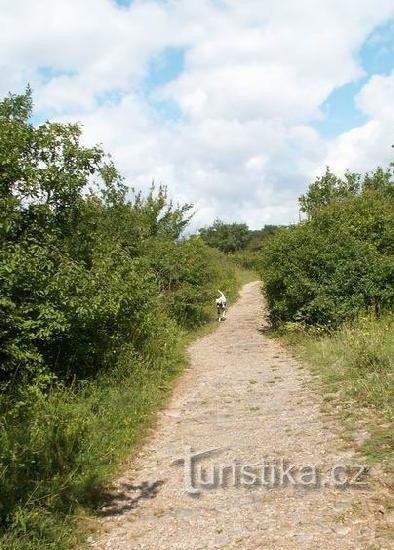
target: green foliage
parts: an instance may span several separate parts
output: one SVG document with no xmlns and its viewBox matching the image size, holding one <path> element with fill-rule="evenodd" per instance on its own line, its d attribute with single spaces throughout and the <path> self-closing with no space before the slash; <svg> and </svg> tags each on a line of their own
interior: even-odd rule
<svg viewBox="0 0 394 550">
<path fill-rule="evenodd" d="M 256 272 L 260 272 L 262 267 L 262 253 L 268 241 L 276 232 L 279 228 L 279 226 L 273 225 L 265 225 L 261 230 L 249 230 L 249 234 L 250 238 L 245 248 L 235 251 L 230 254 L 231 259 L 244 269 Z"/>
<path fill-rule="evenodd" d="M 4 533 L 0 538 L 0 546 L 6 548 L 71 548 L 79 533 L 72 514 L 83 506 L 89 508 L 96 505 L 101 489 L 110 481 L 116 467 L 145 432 L 152 412 L 166 396 L 172 381 L 184 363 L 181 343 L 177 331 L 173 328 L 159 354 L 156 349 L 156 361 L 142 361 L 133 356 L 132 350 L 125 350 L 118 358 L 111 371 L 78 388 L 66 387 L 53 390 L 47 394 L 20 395 L 19 406 L 3 414 L 0 426 L 0 456 L 2 467 L 1 517 Z"/>
<path fill-rule="evenodd" d="M 28 90 L 25 96 L 12 96 L 0 103 L 1 181 L 1 198 L 7 206 L 1 217 L 3 231 L 0 246 L 1 331 L 0 336 L 1 378 L 6 383 L 22 380 L 30 383 L 36 374 L 46 370 L 48 378 L 89 377 L 109 366 L 125 344 L 132 343 L 136 353 L 145 354 L 160 327 L 171 316 L 183 326 L 192 327 L 207 320 L 204 309 L 214 293 L 213 288 L 222 278 L 216 266 L 221 260 L 200 241 L 180 241 L 179 237 L 189 220 L 190 205 L 176 206 L 169 202 L 164 188 L 152 189 L 146 198 L 137 193 L 132 201 L 127 200 L 122 179 L 99 147 L 85 148 L 79 142 L 81 131 L 78 126 L 47 123 L 35 129 L 29 122 L 31 111 L 31 94 Z M 10 155 L 7 143 L 12 143 Z"/>
<path fill-rule="evenodd" d="M 0 382 L 2 393 L 0 400 L 0 527 L 8 530 L 3 539 L 9 547 L 39 547 L 65 548 L 70 538 L 69 516 L 80 504 L 88 504 L 147 424 L 149 414 L 165 395 L 172 379 L 184 362 L 180 344 L 183 332 L 199 326 L 214 318 L 214 299 L 218 287 L 231 298 L 235 298 L 238 284 L 236 266 L 221 253 L 208 247 L 199 237 L 184 239 L 182 233 L 190 218 L 191 205 L 172 205 L 165 188 L 153 186 L 147 196 L 137 193 L 129 194 L 121 176 L 100 147 L 86 148 L 80 144 L 81 129 L 78 125 L 46 123 L 38 127 L 31 125 L 32 94 L 28 89 L 25 95 L 6 97 L 0 104 Z"/>
<path fill-rule="evenodd" d="M 366 177 L 359 193 L 332 199 L 324 206 L 316 207 L 308 220 L 295 226 L 280 229 L 268 243 L 262 256 L 263 267 L 262 272 L 273 325 L 287 322 L 301 321 L 308 324 L 335 325 L 352 318 L 366 309 L 373 309 L 376 313 L 392 307 L 394 296 L 394 266 L 393 262 L 394 218 L 391 171 L 378 171 Z"/>
<path fill-rule="evenodd" d="M 327 168 L 325 174 L 310 184 L 307 192 L 299 198 L 300 212 L 307 214 L 308 218 L 312 217 L 316 211 L 329 205 L 335 202 L 340 202 L 352 197 L 358 196 L 361 191 L 374 190 L 393 197 L 393 189 L 392 178 L 393 172 L 391 168 L 384 170 L 379 167 L 374 172 L 365 174 L 363 177 L 357 173 L 347 172 L 342 180 L 338 177 Z"/>
<path fill-rule="evenodd" d="M 219 250 L 229 255 L 233 261 L 243 269 L 250 271 L 259 271 L 261 268 L 261 251 L 270 237 L 275 234 L 279 226 L 271 225 L 265 225 L 261 230 L 250 230 L 246 224 L 237 224 L 239 223 L 226 224 L 217 219 L 212 226 L 206 227 L 199 230 L 199 234 L 203 241 L 211 247 Z"/>
<path fill-rule="evenodd" d="M 167 303 L 171 314 L 181 326 L 188 329 L 199 326 L 210 320 L 212 313 L 212 296 L 216 296 L 218 288 L 224 288 L 229 299 L 235 298 L 237 286 L 235 274 L 236 270 L 234 264 L 220 252 L 206 246 L 200 237 L 195 236 L 183 241 L 176 243 L 157 241 L 149 246 L 153 268 L 160 283 L 161 296 Z"/>
<path fill-rule="evenodd" d="M 279 227 L 278 225 L 264 225 L 263 229 L 255 230 L 250 230 L 250 240 L 247 246 L 247 250 L 253 251 L 257 251 L 261 249 L 264 245 L 266 241 L 274 235 Z"/>
<path fill-rule="evenodd" d="M 318 178 L 310 185 L 306 194 L 301 196 L 299 200 L 301 212 L 306 213 L 310 218 L 317 210 L 335 202 L 339 202 L 348 198 L 356 195 L 360 189 L 360 175 L 358 174 L 347 172 L 344 179 L 339 178 L 327 168 L 325 173 L 322 177 Z"/>
<path fill-rule="evenodd" d="M 247 249 L 235 252 L 230 255 L 231 259 L 244 269 L 258 273 L 261 269 L 261 249 L 253 250 Z"/>
<path fill-rule="evenodd" d="M 225 253 L 234 252 L 241 249 L 244 249 L 250 240 L 251 236 L 247 224 L 234 223 L 228 224 L 216 219 L 212 226 L 206 227 L 199 230 L 199 233 L 204 242 L 210 246 L 218 249 Z"/>
</svg>

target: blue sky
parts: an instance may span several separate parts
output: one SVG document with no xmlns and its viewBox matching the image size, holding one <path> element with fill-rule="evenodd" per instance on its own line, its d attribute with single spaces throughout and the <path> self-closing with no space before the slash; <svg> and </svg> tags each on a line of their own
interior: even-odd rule
<svg viewBox="0 0 394 550">
<path fill-rule="evenodd" d="M 362 172 L 392 161 L 394 117 L 394 4 L 392 0 L 316 0 L 312 11 L 310 0 L 170 0 L 41 0 L 37 4 L 28 0 L 0 0 L 2 33 L 0 94 L 22 91 L 30 81 L 34 94 L 36 125 L 47 119 L 82 122 L 85 143 L 102 143 L 132 187 L 145 190 L 153 179 L 167 185 L 172 199 L 196 204 L 195 226 L 211 222 L 216 217 L 247 222 L 252 228 L 268 223 L 284 223 L 297 219 L 297 196 L 328 165 L 340 175 L 348 168 Z"/>
<path fill-rule="evenodd" d="M 314 128 L 325 137 L 331 138 L 339 135 L 345 131 L 363 124 L 367 121 L 367 117 L 357 106 L 355 98 L 369 78 L 373 75 L 389 75 L 394 68 L 394 20 L 390 20 L 374 29 L 361 46 L 358 53 L 360 64 L 364 72 L 363 76 L 333 90 L 327 98 L 321 105 L 323 116 L 321 120 L 313 123 Z M 180 76 L 185 67 L 185 48 L 170 48 L 163 50 L 160 54 L 150 60 L 149 69 L 143 83 L 143 92 L 149 100 L 150 105 L 164 118 L 179 120 L 181 112 L 174 102 L 155 100 L 155 92 L 158 88 Z M 132 0 L 116 0 L 118 4 L 129 5 Z"/>
<path fill-rule="evenodd" d="M 165 120 L 179 120 L 182 116 L 181 110 L 174 101 L 160 99 L 156 93 L 159 88 L 167 83 L 177 79 L 182 73 L 185 67 L 185 49 L 180 47 L 167 47 L 159 55 L 155 56 L 149 61 L 147 74 L 142 83 L 141 92 L 145 97 L 150 106 L 154 109 L 161 118 Z"/>
<path fill-rule="evenodd" d="M 350 82 L 334 90 L 322 105 L 322 109 L 324 113 L 324 119 L 313 126 L 326 137 L 334 137 L 351 128 L 362 125 L 367 121 L 367 117 L 357 107 L 355 99 L 363 86 L 373 74 L 388 75 L 394 70 L 394 21 L 390 20 L 383 25 L 379 26 L 370 34 L 362 45 L 359 52 L 360 62 L 365 74 L 354 82 Z"/>
<path fill-rule="evenodd" d="M 389 75 L 394 68 L 394 20 L 390 19 L 383 24 L 376 27 L 367 37 L 359 49 L 358 55 L 363 72 L 362 76 L 334 89 L 321 105 L 322 116 L 320 120 L 313 121 L 312 125 L 323 137 L 332 138 L 352 128 L 360 126 L 366 123 L 368 117 L 358 108 L 356 100 L 357 95 L 368 80 L 373 75 Z M 143 94 L 149 104 L 163 120 L 179 120 L 182 116 L 182 111 L 174 101 L 160 99 L 156 93 L 157 89 L 179 77 L 185 69 L 185 58 L 186 48 L 180 47 L 167 47 L 149 60 L 147 73 L 142 83 L 139 91 Z M 98 100 L 107 101 L 112 98 L 113 101 L 120 101 L 122 95 L 115 92 L 105 95 Z M 128 7 L 134 0 L 114 0 L 120 7 Z M 46 77 L 50 72 L 55 75 L 56 69 L 46 67 L 43 73 Z M 58 74 L 67 74 L 67 72 L 62 73 L 58 70 Z"/>
<path fill-rule="evenodd" d="M 117 4 L 122 7 L 124 6 L 128 7 L 133 1 L 134 0 L 114 0 L 116 4 Z"/>
</svg>

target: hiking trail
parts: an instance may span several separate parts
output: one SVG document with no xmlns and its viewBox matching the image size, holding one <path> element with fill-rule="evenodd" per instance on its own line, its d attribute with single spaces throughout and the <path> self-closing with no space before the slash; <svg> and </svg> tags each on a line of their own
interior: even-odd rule
<svg viewBox="0 0 394 550">
<path fill-rule="evenodd" d="M 216 331 L 197 340 L 189 346 L 190 364 L 178 381 L 166 409 L 160 412 L 154 430 L 117 484 L 101 512 L 99 533 L 87 539 L 91 548 L 120 550 L 135 549 L 187 550 L 219 548 L 256 549 L 348 549 L 389 548 L 379 536 L 380 517 L 373 488 L 301 485 L 251 486 L 234 481 L 231 467 L 214 488 L 200 488 L 200 495 L 186 494 L 183 464 L 172 464 L 184 456 L 185 449 L 192 448 L 195 452 L 216 451 L 198 461 L 209 476 L 213 465 L 237 464 L 242 465 L 269 464 L 282 460 L 298 466 L 316 465 L 324 480 L 335 464 L 351 464 L 355 449 L 342 439 L 340 422 L 323 414 L 321 410 L 322 398 L 316 390 L 312 374 L 279 343 L 264 334 L 265 308 L 260 283 L 254 282 L 243 286 L 238 300 L 229 310 L 227 320 L 219 325 Z"/>
</svg>

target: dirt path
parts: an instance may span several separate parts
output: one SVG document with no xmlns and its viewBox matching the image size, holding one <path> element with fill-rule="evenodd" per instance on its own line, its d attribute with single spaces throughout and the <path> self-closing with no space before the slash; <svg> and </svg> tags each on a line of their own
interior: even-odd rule
<svg viewBox="0 0 394 550">
<path fill-rule="evenodd" d="M 269 549 L 346 549 L 387 548 L 375 532 L 379 521 L 373 509 L 371 490 L 364 487 L 339 487 L 334 483 L 337 476 L 341 481 L 340 469 L 335 471 L 336 476 L 327 486 L 320 486 L 334 464 L 351 462 L 352 452 L 344 446 L 335 423 L 324 419 L 320 411 L 321 398 L 312 390 L 310 375 L 279 343 L 267 337 L 258 329 L 263 323 L 263 303 L 258 282 L 243 287 L 239 301 L 231 308 L 227 320 L 212 334 L 202 338 L 190 346 L 191 363 L 176 387 L 168 408 L 160 414 L 157 428 L 119 484 L 113 499 L 103 510 L 101 539 L 89 541 L 93 548 L 130 549 L 134 548 L 187 550 L 214 548 Z M 190 447 L 197 452 L 220 449 L 193 462 L 194 481 L 188 479 L 190 469 L 172 462 L 186 455 Z M 215 464 L 217 475 L 215 488 L 201 487 L 199 465 L 204 469 L 208 480 Z M 284 461 L 297 467 L 290 472 L 296 484 L 290 479 L 285 487 Z M 312 469 L 299 470 L 299 467 L 316 464 L 323 480 L 315 479 Z M 247 465 L 262 465 L 265 459 L 266 468 L 246 469 Z"/>
</svg>

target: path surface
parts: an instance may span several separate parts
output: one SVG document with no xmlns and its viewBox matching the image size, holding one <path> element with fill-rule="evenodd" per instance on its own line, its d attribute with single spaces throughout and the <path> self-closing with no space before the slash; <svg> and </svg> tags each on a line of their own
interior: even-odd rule
<svg viewBox="0 0 394 550">
<path fill-rule="evenodd" d="M 155 431 L 118 484 L 111 501 L 102 509 L 102 533 L 89 543 L 93 549 L 180 549 L 185 550 L 217 548 L 265 549 L 348 549 L 387 548 L 375 532 L 379 523 L 370 490 L 363 488 L 339 488 L 335 486 L 313 487 L 300 484 L 283 486 L 280 481 L 280 464 L 282 459 L 298 466 L 315 464 L 325 476 L 332 465 L 351 462 L 352 452 L 341 442 L 338 425 L 324 418 L 320 411 L 321 399 L 313 390 L 310 375 L 278 342 L 269 338 L 260 330 L 264 319 L 263 302 L 258 282 L 243 286 L 239 300 L 230 310 L 227 320 L 212 334 L 200 339 L 190 346 L 190 365 L 177 385 L 167 409 L 160 413 Z M 184 455 L 190 446 L 197 452 L 221 449 L 193 463 L 194 486 L 201 494 L 191 495 L 185 491 L 185 466 L 172 463 Z M 215 488 L 201 488 L 198 464 L 204 469 L 208 481 L 215 465 L 218 474 Z M 264 459 L 268 469 L 255 471 L 258 484 L 239 469 L 243 465 L 262 464 Z M 276 476 L 276 486 L 272 487 L 272 471 Z M 234 471 L 234 460 L 240 465 Z M 303 481 L 314 481 L 308 475 Z M 221 464 L 230 464 L 227 470 Z"/>
</svg>

